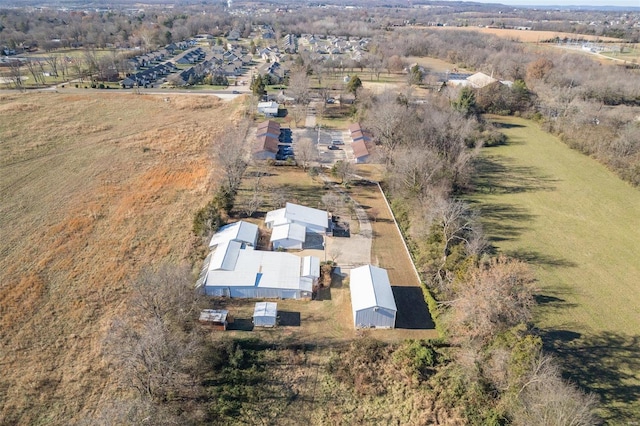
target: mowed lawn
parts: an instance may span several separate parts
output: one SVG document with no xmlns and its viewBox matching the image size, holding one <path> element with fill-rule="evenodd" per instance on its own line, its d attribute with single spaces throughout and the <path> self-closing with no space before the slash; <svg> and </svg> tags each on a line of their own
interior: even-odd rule
<svg viewBox="0 0 640 426">
<path fill-rule="evenodd" d="M 556 352 L 569 378 L 602 397 L 604 419 L 614 423 L 640 418 L 640 190 L 622 181 L 595 160 L 570 149 L 559 140 L 541 130 L 532 122 L 514 118 L 495 118 L 509 140 L 508 145 L 484 149 L 477 184 L 477 191 L 472 200 L 481 211 L 486 231 L 497 250 L 528 261 L 536 272 L 539 290 L 537 297 L 539 304 L 535 321 L 548 349 Z"/>
</svg>

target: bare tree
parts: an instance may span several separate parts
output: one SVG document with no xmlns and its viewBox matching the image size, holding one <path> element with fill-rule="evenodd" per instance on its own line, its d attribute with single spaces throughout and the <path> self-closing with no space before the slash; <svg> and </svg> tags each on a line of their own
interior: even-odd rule
<svg viewBox="0 0 640 426">
<path fill-rule="evenodd" d="M 325 209 L 331 212 L 337 212 L 342 204 L 342 198 L 332 191 L 323 195 L 321 199 Z"/>
<path fill-rule="evenodd" d="M 293 120 L 296 127 L 300 127 L 301 123 L 305 122 L 307 114 L 307 107 L 303 105 L 296 105 L 290 108 L 288 113 Z"/>
<path fill-rule="evenodd" d="M 281 208 L 285 206 L 289 198 L 289 194 L 281 187 L 279 187 L 271 191 L 272 196 L 272 200 L 273 206 L 277 208 Z"/>
<path fill-rule="evenodd" d="M 481 265 L 470 272 L 469 277 L 458 289 L 456 299 L 443 303 L 451 307 L 449 324 L 456 340 L 471 343 L 482 343 L 488 341 L 498 333 L 531 317 L 531 309 L 534 303 L 533 294 L 533 276 L 525 263 L 521 261 L 500 256 L 491 260 L 488 265 Z"/>
<path fill-rule="evenodd" d="M 309 138 L 302 138 L 296 145 L 295 157 L 302 166 L 306 172 L 310 162 L 316 161 L 318 158 L 318 152 L 316 146 L 313 141 Z"/>
<path fill-rule="evenodd" d="M 48 65 L 50 69 L 51 75 L 55 77 L 58 77 L 58 69 L 60 61 L 59 57 L 54 55 L 50 55 L 52 56 L 45 57 L 44 60 Z"/>
<path fill-rule="evenodd" d="M 545 425 L 584 426 L 598 424 L 598 420 L 594 413 L 597 403 L 596 398 L 590 394 L 586 394 L 571 384 L 562 379 L 561 373 L 553 359 L 540 353 L 534 361 L 530 371 L 519 393 L 519 405 L 514 413 L 514 425 L 541 426 Z"/>
<path fill-rule="evenodd" d="M 252 191 L 251 198 L 247 202 L 245 208 L 245 212 L 250 218 L 264 203 L 264 199 L 262 195 L 264 191 L 264 187 L 260 183 L 261 181 L 262 173 L 257 173 L 254 183 Z"/>
<path fill-rule="evenodd" d="M 287 89 L 289 96 L 293 97 L 296 104 L 305 105 L 309 104 L 310 98 L 310 79 L 307 74 L 305 69 L 301 69 L 291 73 L 289 79 L 289 84 Z"/>
<path fill-rule="evenodd" d="M 156 270 L 149 268 L 143 269 L 131 285 L 133 289 L 130 308 L 123 317 L 113 322 L 103 342 L 103 354 L 111 365 L 114 377 L 123 388 L 136 390 L 142 398 L 158 401 L 165 400 L 168 394 L 188 394 L 196 384 L 189 373 L 190 363 L 201 345 L 198 334 L 189 330 L 200 305 L 199 296 L 193 288 L 189 267 L 164 264 Z"/>
<path fill-rule="evenodd" d="M 21 60 L 15 61 L 9 61 L 9 72 L 11 84 L 18 90 L 24 90 L 24 84 L 21 67 Z"/>
<path fill-rule="evenodd" d="M 27 68 L 32 76 L 34 80 L 34 84 L 37 85 L 43 82 L 44 78 L 40 72 L 38 70 L 37 65 L 34 61 L 30 60 L 29 59 L 26 63 Z"/>
<path fill-rule="evenodd" d="M 131 302 L 134 316 L 148 318 L 154 318 L 165 324 L 183 324 L 192 317 L 200 301 L 200 297 L 193 289 L 190 268 L 186 265 L 172 265 L 164 264 L 156 269 L 149 267 L 142 270 L 131 285 L 133 292 Z"/>
<path fill-rule="evenodd" d="M 394 151 L 401 141 L 399 136 L 401 132 L 401 127 L 404 126 L 407 114 L 407 108 L 397 102 L 397 98 L 396 94 L 390 91 L 386 91 L 377 98 L 377 102 L 369 112 L 364 123 L 365 127 L 371 130 L 378 139 L 384 148 L 387 161 L 392 162 Z"/>
<path fill-rule="evenodd" d="M 354 172 L 354 167 L 352 163 L 348 161 L 344 160 L 338 160 L 333 166 L 331 170 L 332 175 L 340 179 L 340 183 L 345 185 L 349 184 L 353 176 Z"/>
<path fill-rule="evenodd" d="M 223 171 L 227 189 L 232 193 L 236 193 L 241 183 L 245 171 L 248 165 L 246 147 L 246 138 L 249 126 L 249 121 L 243 120 L 236 127 L 227 129 L 218 137 L 218 141 L 213 147 L 213 155 L 217 164 Z"/>
</svg>

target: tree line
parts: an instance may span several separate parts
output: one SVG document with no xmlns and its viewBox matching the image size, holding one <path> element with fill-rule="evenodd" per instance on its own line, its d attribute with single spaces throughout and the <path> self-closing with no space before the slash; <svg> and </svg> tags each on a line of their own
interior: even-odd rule
<svg viewBox="0 0 640 426">
<path fill-rule="evenodd" d="M 461 408 L 468 424 L 500 424 L 507 421 L 516 424 L 542 424 L 550 419 L 570 418 L 578 424 L 593 424 L 596 400 L 562 379 L 556 363 L 542 351 L 542 343 L 531 324 L 535 289 L 533 276 L 525 262 L 501 256 L 494 256 L 479 221 L 479 214 L 463 198 L 471 189 L 479 147 L 499 140 L 498 132 L 477 111 L 473 91 L 463 90 L 453 99 L 444 91 L 429 97 L 426 103 L 413 103 L 409 94 L 388 91 L 381 94 L 361 93 L 358 98 L 358 113 L 365 127 L 371 131 L 378 142 L 386 168 L 384 184 L 396 216 L 428 292 L 438 302 L 429 304 L 438 328 L 452 346 L 453 360 L 438 370 L 439 383 L 450 383 L 444 387 L 461 386 L 460 395 L 450 403 L 452 407 Z"/>
</svg>

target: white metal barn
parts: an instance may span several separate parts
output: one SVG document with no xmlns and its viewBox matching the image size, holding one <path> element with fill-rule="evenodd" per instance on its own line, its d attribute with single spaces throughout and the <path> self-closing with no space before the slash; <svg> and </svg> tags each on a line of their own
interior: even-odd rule
<svg viewBox="0 0 640 426">
<path fill-rule="evenodd" d="M 221 244 L 231 241 L 238 241 L 255 247 L 258 239 L 258 225 L 243 221 L 239 221 L 234 223 L 223 226 L 213 235 L 208 247 L 211 249 Z"/>
<path fill-rule="evenodd" d="M 308 260 L 295 255 L 288 253 L 255 250 L 251 247 L 236 241 L 232 241 L 219 245 L 206 259 L 197 284 L 197 288 L 202 288 L 207 295 L 212 296 L 248 298 L 311 299 L 314 284 L 319 279 L 319 259 L 312 257 Z"/>
<path fill-rule="evenodd" d="M 296 223 L 305 227 L 307 232 L 325 234 L 329 225 L 329 216 L 327 212 L 322 210 L 312 208 L 291 203 L 286 203 L 285 208 L 280 209 L 268 212 L 265 219 L 266 228 L 273 228 L 280 225 L 287 224 Z"/>
<path fill-rule="evenodd" d="M 351 270 L 350 279 L 350 284 L 352 308 L 355 328 L 394 328 L 397 310 L 394 297 L 386 270 L 370 265 L 365 265 Z"/>
<path fill-rule="evenodd" d="M 281 249 L 302 249 L 306 238 L 306 230 L 305 226 L 295 223 L 290 223 L 274 226 L 272 232 L 270 240 L 272 244 L 273 250 Z"/>
<path fill-rule="evenodd" d="M 254 309 L 253 320 L 254 326 L 265 327 L 275 327 L 277 320 L 277 303 L 271 302 L 257 302 Z"/>
</svg>

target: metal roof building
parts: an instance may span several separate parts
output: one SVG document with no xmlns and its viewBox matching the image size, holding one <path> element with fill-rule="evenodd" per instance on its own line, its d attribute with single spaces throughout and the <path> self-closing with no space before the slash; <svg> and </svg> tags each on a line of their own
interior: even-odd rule
<svg viewBox="0 0 640 426">
<path fill-rule="evenodd" d="M 350 279 L 351 301 L 355 328 L 394 328 L 397 310 L 394 297 L 386 270 L 370 265 L 365 265 L 351 270 Z"/>
<path fill-rule="evenodd" d="M 262 327 L 275 327 L 277 320 L 277 303 L 271 302 L 257 302 L 254 309 L 253 320 L 254 325 Z"/>
<path fill-rule="evenodd" d="M 305 226 L 307 232 L 325 233 L 329 225 L 329 217 L 327 212 L 325 211 L 287 202 L 285 208 L 268 212 L 265 219 L 265 223 L 268 228 L 272 228 L 279 225 L 291 223 L 296 223 Z"/>
<path fill-rule="evenodd" d="M 280 248 L 287 249 L 302 249 L 306 238 L 306 230 L 305 226 L 295 223 L 289 223 L 278 225 L 273 227 L 272 234 L 270 240 L 275 251 Z"/>
<path fill-rule="evenodd" d="M 244 298 L 267 298 L 300 299 L 312 297 L 313 287 L 319 277 L 319 268 L 311 267 L 319 263 L 319 259 L 306 259 L 289 253 L 262 251 L 255 250 L 250 246 L 243 247 L 242 243 L 234 241 L 217 246 L 211 256 L 207 257 L 198 281 L 198 287 L 202 288 L 207 295 Z"/>
<path fill-rule="evenodd" d="M 221 244 L 231 241 L 236 241 L 245 243 L 252 246 L 256 246 L 258 238 L 258 225 L 243 221 L 239 221 L 234 223 L 223 226 L 214 234 L 209 244 L 209 248 L 211 249 Z"/>
</svg>

